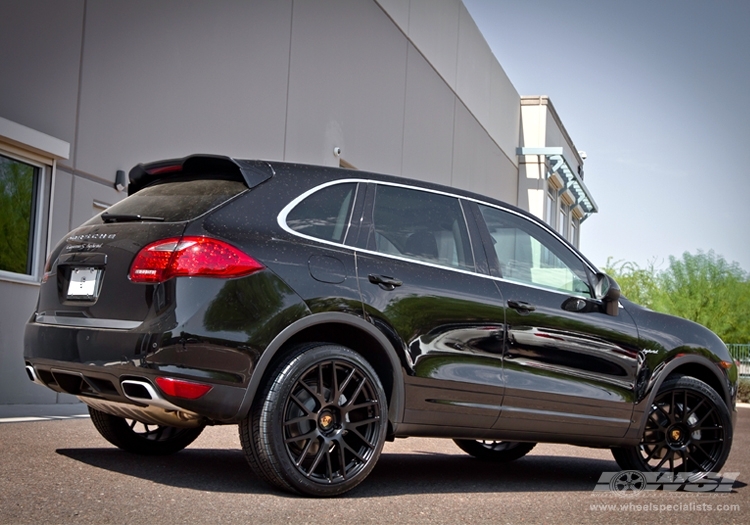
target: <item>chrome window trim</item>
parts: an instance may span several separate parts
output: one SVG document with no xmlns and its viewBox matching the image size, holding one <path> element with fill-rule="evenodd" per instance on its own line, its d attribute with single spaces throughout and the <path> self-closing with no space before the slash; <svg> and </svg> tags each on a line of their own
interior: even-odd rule
<svg viewBox="0 0 750 525">
<path fill-rule="evenodd" d="M 286 205 L 279 213 L 277 217 L 277 223 L 283 230 L 292 235 L 332 246 L 353 248 L 343 243 L 331 241 L 308 235 L 298 232 L 289 227 L 286 221 L 288 214 L 302 201 L 314 193 L 321 190 L 334 185 L 348 183 L 354 183 L 358 184 L 368 182 L 362 179 L 337 179 L 339 180 L 330 181 L 310 189 L 301 194 Z M 357 186 L 352 202 L 347 226 L 347 230 L 343 238 L 345 240 L 348 235 L 353 217 L 352 217 L 356 202 L 358 188 Z"/>
<path fill-rule="evenodd" d="M 483 274 L 476 271 L 476 257 L 474 262 L 475 270 L 466 270 L 453 267 L 435 264 L 420 260 L 407 258 L 366 249 L 358 248 L 341 243 L 318 238 L 297 232 L 289 227 L 286 223 L 287 216 L 292 209 L 303 200 L 314 193 L 325 188 L 336 184 L 353 183 L 380 184 L 427 192 L 472 202 L 509 213 L 538 226 L 560 241 L 568 249 L 588 268 L 594 273 L 598 271 L 590 265 L 575 250 L 571 250 L 562 237 L 555 231 L 541 221 L 535 221 L 526 216 L 511 209 L 484 201 L 447 192 L 406 184 L 366 178 L 347 178 L 330 181 L 311 188 L 294 199 L 281 210 L 277 217 L 277 222 L 280 228 L 293 236 L 338 248 L 345 248 L 356 254 L 360 253 L 378 256 L 401 261 L 488 279 L 499 282 L 503 282 L 519 286 L 523 286 L 568 297 L 574 297 L 589 300 L 597 300 L 587 295 L 575 293 L 569 293 L 528 283 L 520 283 L 516 281 L 490 275 Z M 472 257 L 474 253 L 472 244 Z M 352 218 L 350 213 L 350 224 Z"/>
</svg>

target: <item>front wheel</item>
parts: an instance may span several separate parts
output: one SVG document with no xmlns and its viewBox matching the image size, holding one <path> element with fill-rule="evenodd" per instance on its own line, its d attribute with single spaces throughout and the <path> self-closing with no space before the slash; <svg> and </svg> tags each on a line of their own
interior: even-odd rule
<svg viewBox="0 0 750 525">
<path fill-rule="evenodd" d="M 465 452 L 481 460 L 496 462 L 509 462 L 519 459 L 527 454 L 535 447 L 536 443 L 515 442 L 505 441 L 477 440 L 467 440 L 457 439 L 453 442 Z"/>
<path fill-rule="evenodd" d="M 204 426 L 192 428 L 181 428 L 148 424 L 111 415 L 89 407 L 89 411 L 92 422 L 97 430 L 107 441 L 121 449 L 129 452 L 144 455 L 167 455 L 181 451 L 195 440 L 202 433 Z"/>
<path fill-rule="evenodd" d="M 720 396 L 705 383 L 692 377 L 680 376 L 665 381 L 652 403 L 640 444 L 633 447 L 613 448 L 612 453 L 619 466 L 625 470 L 687 472 L 718 472 L 724 464 L 730 452 L 732 440 L 732 425 L 729 411 Z"/>
<path fill-rule="evenodd" d="M 240 437 L 246 458 L 257 474 L 275 487 L 312 496 L 334 496 L 350 490 L 361 482 L 373 468 L 383 447 L 387 426 L 387 405 L 383 388 L 377 375 L 365 359 L 350 349 L 336 345 L 322 344 L 298 348 L 280 363 L 270 381 L 260 393 L 249 416 L 240 423 Z"/>
</svg>

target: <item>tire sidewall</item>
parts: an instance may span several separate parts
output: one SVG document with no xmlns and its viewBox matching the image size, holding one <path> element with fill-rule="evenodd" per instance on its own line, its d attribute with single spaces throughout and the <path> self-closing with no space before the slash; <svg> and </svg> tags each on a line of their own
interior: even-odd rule
<svg viewBox="0 0 750 525">
<path fill-rule="evenodd" d="M 260 407 L 262 411 L 258 421 L 261 447 L 269 451 L 270 461 L 275 471 L 293 488 L 303 494 L 313 496 L 334 496 L 349 491 L 366 478 L 376 463 L 382 450 L 387 429 L 387 403 L 381 382 L 369 363 L 357 353 L 345 347 L 337 345 L 320 345 L 304 348 L 293 354 L 279 366 L 278 372 L 264 394 Z M 284 415 L 286 402 L 298 380 L 313 367 L 320 363 L 331 360 L 345 361 L 358 368 L 374 386 L 374 392 L 378 402 L 381 420 L 375 447 L 366 465 L 351 478 L 335 484 L 325 484 L 306 478 L 294 465 L 284 441 Z"/>
<path fill-rule="evenodd" d="M 516 442 L 511 442 L 499 441 L 508 445 L 506 449 L 496 450 L 486 447 L 481 441 L 475 440 L 454 439 L 454 443 L 465 452 L 478 459 L 491 462 L 504 463 L 513 461 L 522 458 L 527 454 L 535 447 L 536 443 Z"/>
<path fill-rule="evenodd" d="M 721 420 L 724 431 L 724 439 L 725 445 L 717 462 L 711 469 L 715 472 L 722 468 L 728 457 L 731 450 L 733 434 L 732 420 L 731 415 L 723 399 L 706 383 L 690 376 L 680 376 L 665 380 L 659 389 L 654 399 L 673 389 L 684 389 L 699 393 L 709 400 L 714 406 Z M 632 447 L 613 449 L 613 454 L 621 468 L 645 472 L 652 471 L 651 467 L 643 458 L 639 445 Z M 651 416 L 651 411 L 648 412 L 647 418 Z"/>
<path fill-rule="evenodd" d="M 124 418 L 108 414 L 89 407 L 89 411 L 92 422 L 101 435 L 112 444 L 125 451 L 142 455 L 169 455 L 181 451 L 195 440 L 204 430 L 203 426 L 192 428 L 177 429 L 169 427 L 174 433 L 171 438 L 160 441 L 148 439 L 133 430 Z"/>
</svg>

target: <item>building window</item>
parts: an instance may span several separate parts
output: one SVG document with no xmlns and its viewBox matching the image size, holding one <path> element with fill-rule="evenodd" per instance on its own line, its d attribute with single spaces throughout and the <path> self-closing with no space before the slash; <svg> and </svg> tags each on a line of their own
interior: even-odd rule
<svg viewBox="0 0 750 525">
<path fill-rule="evenodd" d="M 578 219 L 573 219 L 571 222 L 571 231 L 570 242 L 574 247 L 579 248 L 579 233 L 580 223 Z"/>
<path fill-rule="evenodd" d="M 568 206 L 561 203 L 559 207 L 559 212 L 557 228 L 558 233 L 562 236 L 567 239 L 568 235 L 568 221 L 569 213 Z"/>
<path fill-rule="evenodd" d="M 555 218 L 557 214 L 557 189 L 552 186 L 553 185 L 548 185 L 546 195 L 545 217 L 545 222 L 551 226 L 549 227 L 555 228 L 556 222 Z"/>
<path fill-rule="evenodd" d="M 38 204 L 43 168 L 0 153 L 0 272 L 9 272 L 15 274 L 34 275 L 36 267 L 34 257 L 37 250 L 35 250 L 37 227 Z"/>
</svg>

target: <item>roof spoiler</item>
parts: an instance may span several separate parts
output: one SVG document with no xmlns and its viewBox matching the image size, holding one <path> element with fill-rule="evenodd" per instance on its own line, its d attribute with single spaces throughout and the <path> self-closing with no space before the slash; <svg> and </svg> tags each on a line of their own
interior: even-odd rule
<svg viewBox="0 0 750 525">
<path fill-rule="evenodd" d="M 233 175 L 239 180 L 243 180 L 250 189 L 271 178 L 275 173 L 274 169 L 268 162 L 255 160 L 241 160 L 225 156 L 198 154 L 178 159 L 172 159 L 139 164 L 132 168 L 129 173 L 128 195 L 132 195 L 155 181 L 187 174 L 200 174 L 213 175 L 220 174 Z"/>
</svg>

